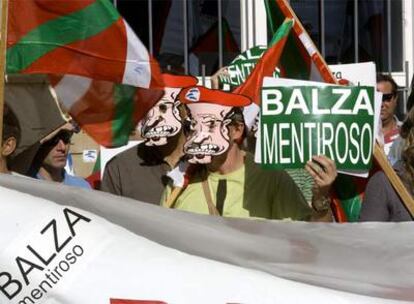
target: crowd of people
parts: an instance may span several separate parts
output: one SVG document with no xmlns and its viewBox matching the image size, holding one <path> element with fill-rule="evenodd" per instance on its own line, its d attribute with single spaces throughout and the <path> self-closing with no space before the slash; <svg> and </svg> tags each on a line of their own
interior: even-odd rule
<svg viewBox="0 0 414 304">
<path fill-rule="evenodd" d="M 337 176 L 335 162 L 323 155 L 315 155 L 302 170 L 266 170 L 254 161 L 252 145 L 247 144 L 255 133 L 246 126 L 243 109 L 253 103 L 248 97 L 220 90 L 198 86 L 196 77 L 162 74 L 166 86 L 164 95 L 145 116 L 138 126 L 143 142 L 113 157 L 107 164 L 104 172 L 100 190 L 114 194 L 165 207 L 203 214 L 232 217 L 313 221 L 334 221 L 331 209 L 331 190 Z M 414 109 L 409 109 L 404 121 L 400 122 L 395 115 L 398 99 L 397 83 L 389 76 L 380 74 L 377 81 L 377 90 L 382 92 L 381 121 L 381 139 L 383 148 L 398 175 L 410 194 L 414 196 Z M 38 142 L 37 152 L 25 175 L 37 179 L 90 189 L 89 184 L 83 179 L 67 173 L 65 169 L 72 136 L 75 131 L 74 124 L 69 122 Z M 411 221 L 412 217 L 383 172 L 378 172 L 369 178 L 359 221 Z M 15 114 L 6 104 L 4 112 L 2 145 L 0 163 L 0 173 L 20 175 L 10 170 L 10 159 L 19 143 L 21 130 Z"/>
</svg>

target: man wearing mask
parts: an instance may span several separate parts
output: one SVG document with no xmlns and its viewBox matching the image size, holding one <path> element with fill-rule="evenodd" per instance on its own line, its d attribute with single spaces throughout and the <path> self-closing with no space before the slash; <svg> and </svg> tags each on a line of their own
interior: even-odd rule
<svg viewBox="0 0 414 304">
<path fill-rule="evenodd" d="M 181 102 L 187 105 L 192 121 L 192 132 L 184 146 L 184 150 L 190 163 L 201 164 L 189 177 L 189 183 L 181 194 L 175 201 L 174 208 L 198 213 L 236 217 L 276 219 L 309 220 L 331 220 L 328 196 L 330 187 L 336 176 L 336 168 L 332 161 L 323 156 L 313 158 L 323 166 L 323 170 L 310 161 L 305 167 L 314 178 L 315 182 L 312 201 L 314 210 L 310 208 L 292 179 L 284 171 L 264 170 L 254 162 L 252 154 L 244 151 L 240 148 L 245 134 L 245 126 L 242 108 L 251 104 L 250 99 L 244 96 L 200 87 L 194 87 L 182 90 L 179 96 Z M 172 192 L 171 187 L 167 187 L 161 204 L 166 205 Z"/>
<path fill-rule="evenodd" d="M 159 204 L 162 192 L 168 179 L 166 174 L 176 166 L 183 155 L 183 147 L 185 140 L 182 127 L 185 116 L 184 109 L 176 98 L 183 87 L 194 86 L 197 82 L 197 78 L 190 76 L 180 76 L 168 74 L 163 74 L 163 80 L 166 86 L 163 98 L 151 109 L 140 123 L 141 135 L 145 141 L 117 155 L 106 165 L 101 186 L 101 190 L 114 194 L 131 198 L 145 202 L 155 204 Z"/>
</svg>

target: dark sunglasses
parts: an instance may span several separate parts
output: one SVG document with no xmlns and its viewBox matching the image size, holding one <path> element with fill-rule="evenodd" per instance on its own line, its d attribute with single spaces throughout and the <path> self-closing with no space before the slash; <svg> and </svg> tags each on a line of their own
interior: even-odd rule
<svg viewBox="0 0 414 304">
<path fill-rule="evenodd" d="M 56 146 L 59 142 L 61 139 L 65 145 L 70 144 L 72 135 L 73 135 L 73 132 L 66 130 L 61 130 L 52 138 L 46 142 L 44 144 L 48 146 Z"/>
<path fill-rule="evenodd" d="M 382 97 L 382 102 L 387 102 L 391 101 L 391 100 L 394 96 L 394 94 L 392 93 L 388 93 L 390 94 L 383 94 Z"/>
</svg>

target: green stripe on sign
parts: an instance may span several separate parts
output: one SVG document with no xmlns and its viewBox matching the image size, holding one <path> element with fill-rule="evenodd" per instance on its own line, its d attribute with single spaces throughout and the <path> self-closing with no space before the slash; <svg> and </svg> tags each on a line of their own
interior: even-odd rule
<svg viewBox="0 0 414 304">
<path fill-rule="evenodd" d="M 112 146 L 115 147 L 124 145 L 128 142 L 129 136 L 134 127 L 133 122 L 134 107 L 135 105 L 134 100 L 136 92 L 136 88 L 128 85 L 116 84 L 115 86 L 114 95 L 115 109 L 114 118 L 112 122 Z"/>
<path fill-rule="evenodd" d="M 59 17 L 53 20 L 47 22 L 34 29 L 24 36 L 14 45 L 7 50 L 7 55 L 6 60 L 8 73 L 17 73 L 29 67 L 32 63 L 53 50 L 68 44 L 78 41 L 84 40 L 97 34 L 103 31 L 109 27 L 120 18 L 120 15 L 108 0 L 97 0 L 97 1 L 81 10 L 74 13 Z"/>
</svg>

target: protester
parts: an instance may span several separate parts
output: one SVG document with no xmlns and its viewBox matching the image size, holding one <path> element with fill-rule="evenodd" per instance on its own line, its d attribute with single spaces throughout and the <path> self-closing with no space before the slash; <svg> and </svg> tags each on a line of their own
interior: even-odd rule
<svg viewBox="0 0 414 304">
<path fill-rule="evenodd" d="M 399 161 L 401 161 L 401 158 L 402 152 L 405 146 L 405 140 L 400 136 L 398 136 L 393 142 L 388 155 L 388 159 L 389 159 L 392 165 L 393 165 Z M 410 94 L 407 100 L 407 113 L 409 113 L 414 104 L 414 90 L 412 89 Z"/>
<path fill-rule="evenodd" d="M 11 156 L 12 156 L 18 145 L 20 140 L 21 134 L 20 126 L 17 118 L 13 111 L 5 103 L 4 107 L 3 122 L 3 127 L 2 142 L 0 160 L 0 173 L 4 173 L 8 174 L 11 173 L 8 163 Z"/>
<path fill-rule="evenodd" d="M 336 177 L 336 171 L 334 163 L 325 157 L 316 157 L 315 160 L 322 165 L 323 169 L 311 162 L 305 167 L 315 178 L 314 198 L 313 205 L 317 211 L 312 212 L 294 182 L 284 171 L 264 170 L 253 161 L 253 155 L 241 149 L 241 144 L 245 135 L 245 128 L 242 107 L 246 106 L 251 103 L 250 99 L 244 96 L 201 87 L 185 88 L 179 95 L 180 101 L 188 106 L 193 123 L 193 133 L 188 139 L 184 147 L 184 151 L 189 158 L 190 163 L 200 164 L 189 177 L 190 181 L 188 185 L 175 202 L 174 208 L 204 214 L 219 214 L 225 216 L 276 219 L 289 218 L 295 220 L 331 220 L 331 216 L 327 197 L 330 186 Z M 161 203 L 165 205 L 174 189 L 169 185 L 165 192 Z"/>
<path fill-rule="evenodd" d="M 41 140 L 39 149 L 33 162 L 30 174 L 37 179 L 51 181 L 61 183 L 67 185 L 90 189 L 90 185 L 82 178 L 71 175 L 66 172 L 65 168 L 67 161 L 71 140 L 74 131 L 74 127 L 71 123 L 67 123 L 45 138 Z"/>
<path fill-rule="evenodd" d="M 291 177 L 305 198 L 305 199 L 311 206 L 312 196 L 313 177 L 304 169 L 285 169 L 286 173 Z M 259 111 L 257 107 L 257 112 L 255 112 L 245 108 L 243 112 L 244 112 L 245 124 L 249 129 L 246 133 L 247 134 L 246 138 L 245 143 L 246 150 L 254 154 L 256 146 L 256 142 L 258 129 L 259 119 Z M 220 89 L 220 78 L 228 78 L 229 76 L 228 67 L 225 66 L 217 71 L 214 75 L 211 76 L 211 89 Z M 246 122 L 246 118 L 253 114 L 256 118 L 250 120 L 254 121 L 252 122 L 250 129 Z"/>
<path fill-rule="evenodd" d="M 185 140 L 182 127 L 185 116 L 184 109 L 176 98 L 182 87 L 192 86 L 197 83 L 197 78 L 190 76 L 179 76 L 167 74 L 163 74 L 163 80 L 166 86 L 164 96 L 147 114 L 144 118 L 141 124 L 141 135 L 146 141 L 117 155 L 106 165 L 101 186 L 101 190 L 122 196 L 128 197 L 148 203 L 159 204 L 160 198 L 167 181 L 167 173 L 175 167 L 183 155 L 183 147 Z"/>
<path fill-rule="evenodd" d="M 412 219 L 405 206 L 391 184 L 384 172 L 380 171 L 370 178 L 367 186 L 360 216 L 360 221 L 391 221 L 395 222 L 404 221 L 411 221 Z M 410 194 L 414 196 L 414 108 L 412 108 L 408 114 L 406 119 L 401 127 L 400 135 L 404 140 L 404 147 L 401 154 L 401 161 L 398 161 L 394 166 L 395 171 L 400 178 Z"/>
<path fill-rule="evenodd" d="M 392 77 L 387 75 L 383 75 L 379 74 L 377 78 L 377 90 L 383 94 L 382 101 L 380 116 L 382 124 L 382 132 L 384 140 L 384 151 L 386 155 L 388 155 L 393 142 L 399 137 L 399 128 L 401 125 L 401 123 L 398 119 L 395 114 L 398 98 L 397 91 L 398 87 L 396 83 Z"/>
</svg>

